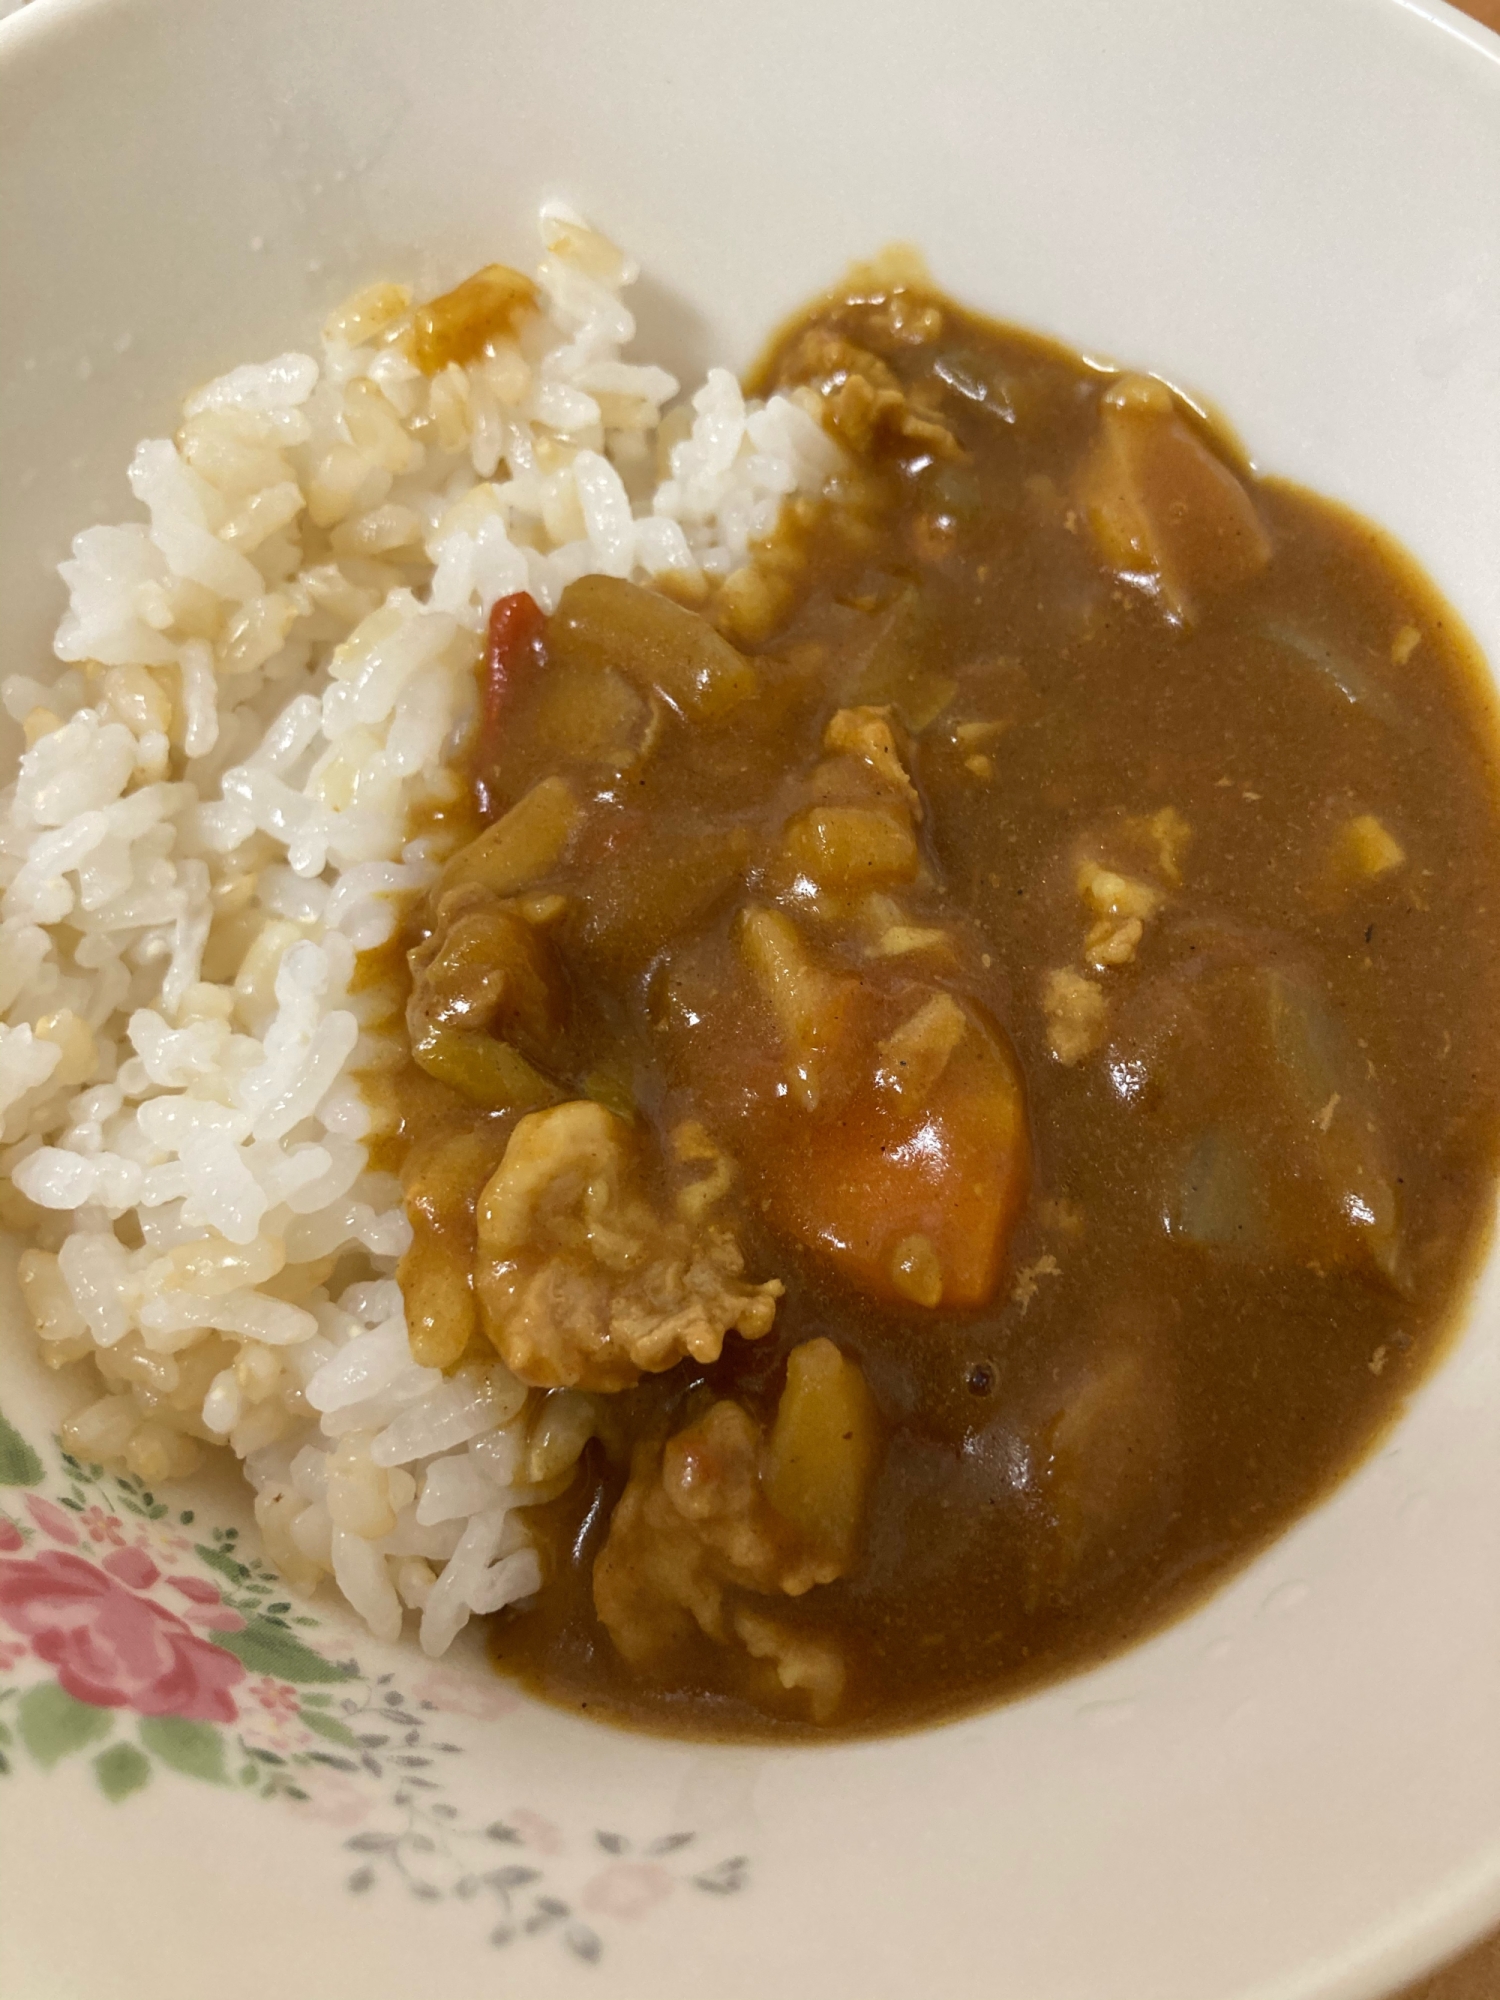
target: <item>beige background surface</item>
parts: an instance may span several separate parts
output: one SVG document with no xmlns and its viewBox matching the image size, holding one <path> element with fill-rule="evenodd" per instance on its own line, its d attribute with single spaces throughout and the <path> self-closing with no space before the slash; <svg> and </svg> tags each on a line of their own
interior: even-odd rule
<svg viewBox="0 0 1500 2000">
<path fill-rule="evenodd" d="M 1500 1932 L 1437 1975 L 1407 1990 L 1398 2000 L 1500 2000 Z M 1462 10 L 1500 34 L 1500 0 L 1455 0 Z"/>
<path fill-rule="evenodd" d="M 1442 1972 L 1408 1990 L 1399 2000 L 1500 2000 L 1500 1933 L 1497 1934 Z M 1463 10 L 1495 31 L 1500 33 L 1500 0 L 1456 0 Z"/>
</svg>

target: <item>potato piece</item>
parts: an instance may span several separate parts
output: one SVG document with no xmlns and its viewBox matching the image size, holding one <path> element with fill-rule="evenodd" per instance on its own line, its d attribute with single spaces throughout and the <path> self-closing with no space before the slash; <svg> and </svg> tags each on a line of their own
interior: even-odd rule
<svg viewBox="0 0 1500 2000">
<path fill-rule="evenodd" d="M 746 912 L 739 928 L 740 950 L 775 1020 L 791 1072 L 791 1088 L 804 1109 L 814 1109 L 822 1096 L 828 1062 L 847 1032 L 855 984 L 813 964 L 794 925 L 783 913 L 756 907 Z"/>
<path fill-rule="evenodd" d="M 548 627 L 548 649 L 554 663 L 600 671 L 614 669 L 639 687 L 653 689 L 685 716 L 708 723 L 722 718 L 758 693 L 758 678 L 752 665 L 704 617 L 657 591 L 618 579 L 593 574 L 569 584 Z"/>
<path fill-rule="evenodd" d="M 784 851 L 794 871 L 815 883 L 819 889 L 838 894 L 890 887 L 913 880 L 918 870 L 918 852 L 907 815 L 879 808 L 837 805 L 816 805 L 795 816 L 787 825 L 783 838 Z"/>
<path fill-rule="evenodd" d="M 798 1345 L 788 1356 L 786 1377 L 762 1473 L 763 1488 L 774 1509 L 794 1527 L 805 1548 L 839 1575 L 854 1559 L 880 1440 L 878 1412 L 860 1368 L 825 1337 Z"/>
<path fill-rule="evenodd" d="M 882 1076 L 899 1094 L 928 1097 L 968 1030 L 969 1024 L 963 1010 L 950 993 L 943 992 L 933 995 L 914 1014 L 881 1042 Z"/>
<path fill-rule="evenodd" d="M 438 887 L 439 898 L 460 885 L 477 884 L 497 896 L 509 896 L 543 879 L 556 866 L 581 818 L 581 810 L 565 781 L 554 776 L 539 781 L 509 811 L 447 861 Z"/>
<path fill-rule="evenodd" d="M 1176 1473 L 1175 1385 L 1152 1346 L 1120 1345 L 1073 1380 L 1063 1405 L 1040 1438 L 1038 1456 L 1045 1471 L 1045 1489 L 1057 1526 L 1049 1584 L 1066 1589 L 1085 1565 L 1108 1558 L 1111 1545 L 1128 1524 L 1139 1528 L 1142 1515 L 1170 1512 Z"/>
<path fill-rule="evenodd" d="M 1184 422 L 1168 389 L 1147 377 L 1124 377 L 1108 392 L 1101 405 L 1099 438 L 1078 479 L 1077 497 L 1105 561 L 1117 570 L 1154 572 L 1165 609 L 1183 623 L 1194 624 L 1212 598 L 1257 574 L 1270 561 L 1271 545 L 1245 487 Z"/>
<path fill-rule="evenodd" d="M 490 342 L 511 334 L 520 320 L 538 309 L 536 285 L 524 275 L 499 263 L 480 268 L 450 291 L 417 307 L 406 339 L 407 353 L 423 374 L 432 377 L 454 362 L 463 365 L 475 360 Z"/>
</svg>

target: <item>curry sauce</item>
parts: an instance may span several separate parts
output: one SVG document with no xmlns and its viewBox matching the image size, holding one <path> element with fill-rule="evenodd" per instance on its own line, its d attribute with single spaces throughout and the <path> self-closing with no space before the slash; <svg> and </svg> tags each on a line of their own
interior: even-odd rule
<svg viewBox="0 0 1500 2000">
<path fill-rule="evenodd" d="M 401 980 L 412 1054 L 384 1090 L 416 1240 L 401 1270 L 416 1358 L 447 1367 L 495 1351 L 589 1437 L 579 1465 L 534 1514 L 544 1588 L 492 1626 L 496 1663 L 557 1704 L 673 1733 L 774 1737 L 901 1728 L 1005 1697 L 1098 1659 L 1186 1608 L 1346 1473 L 1394 1414 L 1451 1327 L 1490 1225 L 1500 1110 L 1500 831 L 1489 679 L 1450 608 L 1380 531 L 1333 503 L 1251 471 L 1231 444 L 1154 378 L 1118 376 L 913 285 L 875 283 L 821 305 L 777 340 L 758 385 L 797 392 L 844 448 L 845 469 L 823 500 L 789 502 L 776 540 L 704 598 L 585 577 L 546 620 L 526 598 L 499 605 L 442 878 L 368 976 Z"/>
</svg>

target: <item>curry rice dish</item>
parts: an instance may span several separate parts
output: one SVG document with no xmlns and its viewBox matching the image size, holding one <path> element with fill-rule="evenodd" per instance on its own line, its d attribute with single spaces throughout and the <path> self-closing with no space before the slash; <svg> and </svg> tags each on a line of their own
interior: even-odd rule
<svg viewBox="0 0 1500 2000">
<path fill-rule="evenodd" d="M 152 1343 L 152 1216 L 135 1196 L 116 1219 L 82 1203 L 59 1241 L 47 1196 L 67 1137 L 43 1127 L 11 1142 L 38 1247 L 28 1253 L 34 1314 L 53 1347 L 89 1353 L 128 1456 L 152 1418 L 183 1441 L 227 1434 L 256 1484 L 267 1546 L 299 1584 L 329 1571 L 380 1630 L 405 1603 L 433 1651 L 472 1610 L 498 1667 L 561 1706 L 673 1733 L 791 1738 L 904 1727 L 1014 1694 L 1129 1643 L 1197 1599 L 1343 1475 L 1397 1411 L 1454 1320 L 1485 1237 L 1496 1183 L 1499 844 L 1489 682 L 1432 586 L 1380 532 L 1338 505 L 1257 475 L 1230 438 L 1155 378 L 1113 372 L 960 308 L 899 257 L 857 275 L 778 336 L 743 401 L 721 374 L 694 410 L 658 417 L 669 393 L 579 333 L 580 275 L 617 302 L 623 260 L 564 215 L 540 287 L 497 266 L 426 307 L 335 334 L 306 426 L 384 432 L 389 490 L 331 520 L 307 463 L 319 447 L 255 440 L 288 456 L 306 503 L 269 593 L 365 590 L 378 622 L 403 593 L 448 618 L 439 653 L 453 694 L 400 814 L 380 920 L 335 934 L 339 882 L 370 859 L 269 852 L 263 823 L 218 834 L 272 904 L 183 993 L 196 998 L 198 1018 L 255 1035 L 263 1064 L 295 982 L 277 972 L 304 943 L 338 962 L 324 976 L 322 1018 L 348 1008 L 358 1033 L 298 1120 L 270 1137 L 360 1153 L 375 1242 L 277 1217 L 273 1188 L 251 1240 L 282 1230 L 282 1265 L 234 1287 L 312 1326 L 280 1343 L 205 1306 L 192 1341 Z M 102 1341 L 77 1280 L 79 1234 L 105 1228 L 142 1294 L 135 1327 Z M 347 527 L 400 502 L 400 477 L 440 496 L 369 575 Z M 327 716 L 360 621 L 286 675 Z M 202 1363 L 174 1422 L 141 1408 L 154 1356 Z M 487 468 L 473 456 L 484 396 L 502 412 Z M 168 1058 L 140 1051 L 137 1126 Z M 485 521 L 499 520 L 515 560 L 486 568 Z M 191 1034 L 192 998 L 146 1040 Z M 188 675 L 142 664 L 170 704 Z"/>
</svg>

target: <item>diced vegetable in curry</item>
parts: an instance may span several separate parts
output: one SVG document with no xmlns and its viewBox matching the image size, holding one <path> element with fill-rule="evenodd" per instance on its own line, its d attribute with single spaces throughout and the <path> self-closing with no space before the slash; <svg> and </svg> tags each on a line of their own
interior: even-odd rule
<svg viewBox="0 0 1500 2000">
<path fill-rule="evenodd" d="M 905 274 L 827 301 L 778 340 L 760 374 L 819 414 L 845 458 L 828 498 L 788 505 L 775 540 L 705 595 L 591 575 L 569 586 L 549 618 L 524 594 L 495 604 L 459 804 L 432 829 L 448 858 L 369 979 L 403 984 L 408 1060 L 376 1088 L 415 1234 L 401 1273 L 416 1358 L 449 1370 L 495 1355 L 548 1398 L 535 1436 L 589 1437 L 579 1471 L 538 1511 L 544 1587 L 492 1630 L 496 1661 L 554 1701 L 643 1726 L 741 1736 L 902 1726 L 1009 1694 L 1105 1654 L 1184 1606 L 1319 1494 L 1377 1435 L 1449 1326 L 1488 1226 L 1497 1154 L 1500 849 L 1492 722 L 1481 664 L 1434 589 L 1367 523 L 1249 469 L 1230 444 L 1156 378 L 1119 375 L 963 311 Z M 431 373 L 507 331 L 535 302 L 494 266 L 418 315 L 412 354 Z"/>
</svg>

